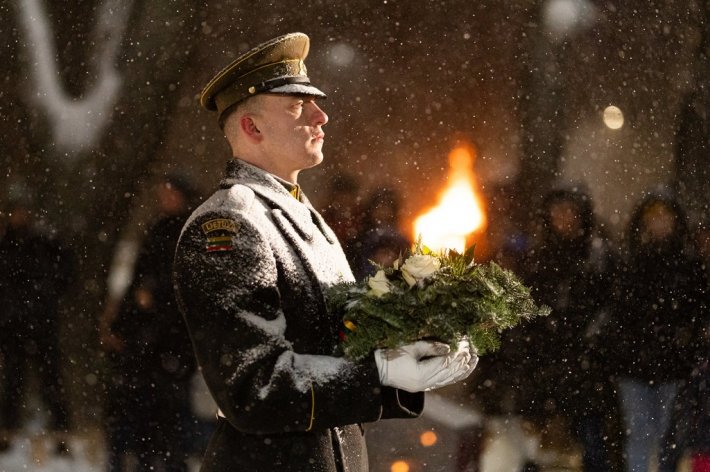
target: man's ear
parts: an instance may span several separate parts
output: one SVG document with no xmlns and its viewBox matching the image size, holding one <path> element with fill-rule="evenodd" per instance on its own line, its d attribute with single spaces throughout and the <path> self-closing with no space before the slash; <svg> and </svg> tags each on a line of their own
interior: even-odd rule
<svg viewBox="0 0 710 472">
<path fill-rule="evenodd" d="M 239 124 L 242 131 L 248 139 L 257 142 L 261 141 L 263 137 L 261 133 L 256 124 L 251 116 L 247 114 L 248 115 L 243 115 L 240 119 Z"/>
</svg>

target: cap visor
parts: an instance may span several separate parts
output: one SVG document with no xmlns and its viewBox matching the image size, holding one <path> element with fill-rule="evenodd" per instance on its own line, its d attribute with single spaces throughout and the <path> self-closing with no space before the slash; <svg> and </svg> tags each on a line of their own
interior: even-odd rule
<svg viewBox="0 0 710 472">
<path fill-rule="evenodd" d="M 317 88 L 311 85 L 299 84 L 287 84 L 269 90 L 265 93 L 295 94 L 310 95 L 325 98 L 327 95 Z"/>
</svg>

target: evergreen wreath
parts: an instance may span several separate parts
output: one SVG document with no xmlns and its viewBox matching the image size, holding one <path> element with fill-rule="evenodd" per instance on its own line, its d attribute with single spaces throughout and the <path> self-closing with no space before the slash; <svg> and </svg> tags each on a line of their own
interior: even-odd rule
<svg viewBox="0 0 710 472">
<path fill-rule="evenodd" d="M 516 275 L 493 262 L 482 264 L 474 262 L 474 245 L 462 253 L 449 249 L 437 254 L 421 244 L 420 239 L 408 254 L 402 255 L 389 267 L 376 266 L 376 274 L 357 284 L 349 283 L 338 284 L 328 289 L 326 298 L 331 312 L 344 314 L 340 348 L 345 357 L 355 360 L 362 359 L 377 348 L 393 348 L 424 339 L 437 340 L 454 346 L 466 335 L 480 356 L 500 348 L 500 335 L 503 330 L 516 326 L 522 321 L 550 314 L 550 307 L 536 305 L 530 294 L 530 289 L 521 282 Z"/>
</svg>

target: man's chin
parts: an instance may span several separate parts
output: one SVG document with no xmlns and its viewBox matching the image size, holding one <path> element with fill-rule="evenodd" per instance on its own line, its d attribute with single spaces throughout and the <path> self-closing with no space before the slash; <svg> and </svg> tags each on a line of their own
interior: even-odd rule
<svg viewBox="0 0 710 472">
<path fill-rule="evenodd" d="M 322 163 L 324 159 L 324 156 L 322 152 L 320 153 L 316 153 L 312 155 L 311 156 L 309 168 L 312 167 L 316 166 Z"/>
</svg>

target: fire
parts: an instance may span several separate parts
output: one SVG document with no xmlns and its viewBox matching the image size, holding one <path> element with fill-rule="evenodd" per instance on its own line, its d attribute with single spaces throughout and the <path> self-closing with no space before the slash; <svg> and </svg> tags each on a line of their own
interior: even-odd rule
<svg viewBox="0 0 710 472">
<path fill-rule="evenodd" d="M 465 145 L 459 145 L 449 153 L 449 168 L 448 183 L 439 196 L 438 204 L 414 220 L 414 240 L 421 236 L 423 244 L 434 250 L 454 249 L 460 252 L 466 248 L 467 239 L 475 232 L 482 231 L 486 225 L 486 218 L 480 198 L 477 194 L 477 186 L 473 168 L 475 153 L 472 147 Z"/>
</svg>

